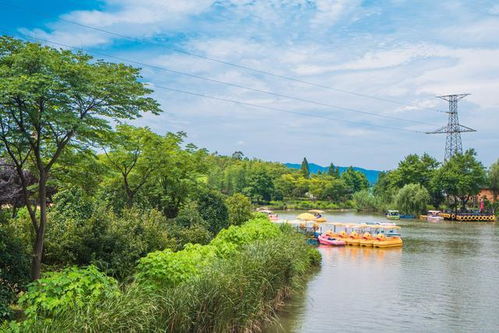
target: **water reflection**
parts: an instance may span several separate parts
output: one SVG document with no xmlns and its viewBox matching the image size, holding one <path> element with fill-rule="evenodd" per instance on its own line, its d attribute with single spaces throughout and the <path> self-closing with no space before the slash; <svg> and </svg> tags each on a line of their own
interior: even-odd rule
<svg viewBox="0 0 499 333">
<path fill-rule="evenodd" d="M 379 330 L 385 332 L 409 331 L 413 332 L 468 332 L 472 331 L 495 332 L 499 331 L 499 246 L 499 233 L 495 224 L 475 224 L 451 223 L 433 224 L 417 221 L 401 221 L 404 247 L 383 249 L 352 247 L 318 247 L 323 256 L 322 270 L 312 278 L 302 296 L 295 297 L 283 313 L 278 325 L 269 328 L 267 332 L 329 332 L 333 331 L 356 332 Z M 329 221 L 348 222 L 385 221 L 382 217 L 347 213 L 327 216 Z"/>
</svg>

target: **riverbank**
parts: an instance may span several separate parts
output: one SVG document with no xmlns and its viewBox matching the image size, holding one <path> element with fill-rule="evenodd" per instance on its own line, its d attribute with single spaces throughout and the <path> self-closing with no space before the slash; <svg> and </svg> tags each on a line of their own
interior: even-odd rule
<svg viewBox="0 0 499 333">
<path fill-rule="evenodd" d="M 20 301 L 26 316 L 25 320 L 18 323 L 12 321 L 6 331 L 55 332 L 65 331 L 76 332 L 166 331 L 179 332 L 237 332 L 254 331 L 273 319 L 284 300 L 292 291 L 302 286 L 312 268 L 320 264 L 320 255 L 316 249 L 306 245 L 304 237 L 288 226 L 278 226 L 263 218 L 257 218 L 237 227 L 233 226 L 220 232 L 208 245 L 189 245 L 184 250 L 176 252 L 169 250 L 153 252 L 140 260 L 137 267 L 134 281 L 119 288 L 117 282 L 92 267 L 83 269 L 75 268 L 52 274 L 31 285 Z"/>
<path fill-rule="evenodd" d="M 354 210 L 354 205 L 352 201 L 348 201 L 340 203 L 336 203 L 328 201 L 314 200 L 315 201 L 305 200 L 288 200 L 284 201 L 272 201 L 268 204 L 263 206 L 273 210 L 306 210 L 311 209 L 334 210 L 342 211 L 347 210 Z"/>
</svg>

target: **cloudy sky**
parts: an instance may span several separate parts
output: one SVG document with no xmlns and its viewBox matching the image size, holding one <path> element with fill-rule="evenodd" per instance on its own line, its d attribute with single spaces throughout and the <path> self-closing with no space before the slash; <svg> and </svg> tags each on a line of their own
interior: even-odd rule
<svg viewBox="0 0 499 333">
<path fill-rule="evenodd" d="M 495 0 L 363 0 L 84 0 L 21 1 L 0 0 L 0 33 L 38 41 L 51 46 L 82 49 L 98 58 L 129 63 L 142 68 L 144 80 L 151 85 L 164 110 L 162 116 L 144 116 L 135 124 L 148 126 L 158 133 L 169 131 L 186 131 L 189 141 L 222 154 L 243 151 L 247 156 L 283 162 L 300 162 L 305 155 L 310 162 L 326 165 L 330 162 L 344 166 L 353 165 L 375 169 L 391 169 L 406 154 L 427 152 L 441 160 L 444 154 L 445 136 L 423 134 L 446 124 L 448 104 L 435 95 L 470 93 L 460 104 L 460 122 L 478 131 L 463 134 L 463 148 L 476 148 L 479 157 L 487 167 L 499 157 L 499 3 Z"/>
</svg>

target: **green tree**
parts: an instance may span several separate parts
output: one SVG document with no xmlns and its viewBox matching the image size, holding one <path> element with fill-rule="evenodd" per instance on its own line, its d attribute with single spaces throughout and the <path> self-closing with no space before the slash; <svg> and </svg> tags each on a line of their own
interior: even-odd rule
<svg viewBox="0 0 499 333">
<path fill-rule="evenodd" d="M 243 193 L 252 199 L 252 201 L 259 203 L 269 202 L 271 200 L 274 193 L 274 183 L 272 177 L 264 170 L 257 170 L 251 174 L 248 178 L 248 182 L 247 187 L 243 189 Z"/>
<path fill-rule="evenodd" d="M 354 170 L 353 167 L 349 167 L 341 176 L 341 178 L 351 190 L 351 194 L 368 188 L 369 187 L 369 183 L 366 177 L 362 172 Z"/>
<path fill-rule="evenodd" d="M 229 223 L 232 225 L 240 225 L 245 222 L 249 220 L 252 216 L 252 211 L 253 211 L 250 199 L 242 194 L 236 193 L 225 200 L 228 209 L 229 219 Z"/>
<path fill-rule="evenodd" d="M 327 172 L 328 174 L 329 175 L 335 178 L 339 178 L 340 176 L 340 171 L 338 167 L 337 167 L 331 162 Z"/>
<path fill-rule="evenodd" d="M 460 202 L 462 210 L 466 209 L 466 205 L 472 196 L 478 194 L 482 186 L 486 184 L 486 173 L 482 164 L 476 160 L 476 154 L 473 149 L 469 149 L 463 154 L 457 154 L 453 156 L 447 161 L 443 165 L 437 172 L 435 182 L 436 186 L 440 187 L 446 195 L 454 199 L 454 203 L 456 206 Z"/>
<path fill-rule="evenodd" d="M 416 216 L 425 211 L 430 200 L 430 196 L 427 190 L 422 185 L 418 184 L 408 184 L 401 188 L 395 197 L 395 202 L 397 209 L 406 214 L 415 215 Z"/>
<path fill-rule="evenodd" d="M 310 173 L 309 164 L 306 158 L 305 156 L 301 164 L 301 168 L 300 168 L 302 173 L 305 178 L 309 178 L 310 177 Z"/>
<path fill-rule="evenodd" d="M 488 172 L 488 176 L 489 184 L 490 188 L 493 193 L 495 198 L 499 195 L 499 158 L 496 162 L 491 165 Z"/>
<path fill-rule="evenodd" d="M 90 56 L 65 50 L 59 50 L 6 37 L 0 37 L 0 143 L 0 155 L 5 152 L 14 164 L 21 180 L 26 203 L 35 236 L 33 247 L 32 279 L 40 278 L 45 231 L 47 223 L 47 184 L 53 166 L 68 146 L 81 150 L 95 142 L 101 141 L 110 130 L 109 120 L 136 119 L 142 112 L 149 111 L 156 113 L 160 111 L 157 102 L 144 96 L 152 92 L 140 80 L 140 75 L 137 69 L 124 65 L 92 60 Z M 23 170 L 29 166 L 35 171 L 37 180 L 36 203 L 29 197 L 28 186 Z M 35 213 L 39 206 L 40 214 Z"/>
<path fill-rule="evenodd" d="M 202 218 L 207 222 L 209 230 L 213 233 L 216 234 L 221 230 L 229 226 L 229 221 L 228 210 L 223 196 L 219 192 L 211 190 L 203 190 L 198 194 L 197 203 L 199 212 Z"/>
<path fill-rule="evenodd" d="M 117 173 L 121 179 L 122 185 L 127 198 L 126 202 L 128 207 L 131 207 L 137 193 L 146 183 L 151 175 L 157 168 L 157 160 L 158 154 L 165 153 L 160 151 L 161 141 L 161 136 L 154 133 L 147 128 L 138 128 L 128 125 L 118 125 L 112 139 L 109 144 L 110 150 L 105 152 L 106 157 L 104 160 L 111 170 Z"/>
</svg>

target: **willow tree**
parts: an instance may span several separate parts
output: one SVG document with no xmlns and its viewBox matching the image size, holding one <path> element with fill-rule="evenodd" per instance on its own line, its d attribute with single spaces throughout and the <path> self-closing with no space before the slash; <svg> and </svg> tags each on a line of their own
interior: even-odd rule
<svg viewBox="0 0 499 333">
<path fill-rule="evenodd" d="M 47 184 L 53 166 L 67 147 L 81 151 L 102 140 L 111 130 L 110 121 L 118 122 L 122 120 L 133 119 L 148 111 L 156 114 L 160 111 L 157 102 L 146 96 L 151 92 L 140 80 L 139 70 L 125 65 L 93 60 L 91 56 L 81 53 L 74 53 L 68 50 L 59 50 L 33 43 L 24 42 L 8 37 L 0 37 L 0 155 L 5 154 L 13 163 L 20 178 L 24 200 L 31 219 L 34 235 L 32 267 L 32 279 L 40 278 L 44 238 L 47 222 Z M 36 194 L 30 198 L 29 184 L 24 172 L 25 168 L 33 171 L 36 178 Z"/>
</svg>

